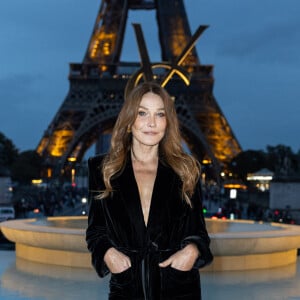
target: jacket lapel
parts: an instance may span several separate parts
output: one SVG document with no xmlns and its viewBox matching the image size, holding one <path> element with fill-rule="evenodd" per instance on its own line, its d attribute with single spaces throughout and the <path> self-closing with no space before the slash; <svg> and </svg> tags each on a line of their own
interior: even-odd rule
<svg viewBox="0 0 300 300">
<path fill-rule="evenodd" d="M 172 189 L 174 182 L 174 177 L 175 173 L 168 167 L 164 166 L 161 162 L 159 162 L 156 179 L 153 190 L 150 209 L 147 227 L 149 233 L 156 232 L 160 230 L 160 225 L 165 221 L 168 203 L 170 203 L 169 198 L 172 197 Z"/>
<path fill-rule="evenodd" d="M 132 222 L 139 230 L 142 229 L 144 234 L 145 229 L 146 230 L 141 206 L 139 193 L 137 184 L 135 178 L 130 156 L 129 156 L 125 167 L 121 175 L 115 181 L 119 183 L 123 203 L 122 207 L 126 210 L 122 213 L 127 213 L 129 217 Z"/>
</svg>

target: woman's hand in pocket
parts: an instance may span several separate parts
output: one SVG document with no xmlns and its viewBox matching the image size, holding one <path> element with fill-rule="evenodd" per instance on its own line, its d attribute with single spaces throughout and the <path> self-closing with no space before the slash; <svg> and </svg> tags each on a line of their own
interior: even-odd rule
<svg viewBox="0 0 300 300">
<path fill-rule="evenodd" d="M 188 271 L 192 269 L 194 264 L 196 260 L 199 255 L 198 247 L 194 244 L 189 244 L 183 248 L 172 255 L 166 260 L 160 263 L 159 266 L 161 267 L 165 267 L 170 266 L 175 269 L 182 271 Z"/>
<path fill-rule="evenodd" d="M 115 248 L 111 247 L 106 252 L 104 256 L 104 261 L 111 273 L 120 273 L 130 268 L 131 266 L 131 262 L 130 258 Z"/>
</svg>

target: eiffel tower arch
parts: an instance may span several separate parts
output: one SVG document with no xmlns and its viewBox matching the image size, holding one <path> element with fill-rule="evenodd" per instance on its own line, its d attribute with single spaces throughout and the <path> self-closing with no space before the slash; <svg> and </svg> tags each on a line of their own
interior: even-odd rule
<svg viewBox="0 0 300 300">
<path fill-rule="evenodd" d="M 70 64 L 69 82 L 70 86 L 67 96 L 45 132 L 37 148 L 37 152 L 43 157 L 45 163 L 52 172 L 49 177 L 53 176 L 53 170 L 63 170 L 70 161 L 81 161 L 86 151 L 105 133 L 111 131 L 124 100 L 124 92 L 128 82 L 133 74 L 142 67 L 140 62 L 121 62 L 120 60 L 128 14 L 129 10 L 155 10 L 161 50 L 161 60 L 173 67 L 180 55 L 192 38 L 183 0 L 102 0 L 89 43 L 82 63 Z M 174 76 L 167 82 L 166 89 L 174 98 L 184 138 L 192 153 L 201 161 L 205 159 L 210 160 L 217 171 L 242 150 L 231 129 L 229 124 L 213 95 L 213 66 L 200 64 L 195 47 L 183 59 L 180 67 L 190 76 L 190 85 L 186 85 L 179 76 Z M 159 69 L 154 75 L 157 80 L 165 76 Z"/>
</svg>

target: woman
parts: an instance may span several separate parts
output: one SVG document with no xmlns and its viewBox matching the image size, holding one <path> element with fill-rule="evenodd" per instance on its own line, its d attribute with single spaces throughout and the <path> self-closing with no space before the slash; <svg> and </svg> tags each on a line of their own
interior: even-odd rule
<svg viewBox="0 0 300 300">
<path fill-rule="evenodd" d="M 89 177 L 90 207 L 86 237 L 88 248 L 92 255 L 92 264 L 101 278 L 111 272 L 109 299 L 144 299 L 148 300 L 171 299 L 201 299 L 200 281 L 198 269 L 211 262 L 213 258 L 209 248 L 210 241 L 207 233 L 202 211 L 198 162 L 191 156 L 186 154 L 182 149 L 180 132 L 174 104 L 167 92 L 157 84 L 148 82 L 135 87 L 125 101 L 113 130 L 110 150 L 105 157 L 100 156 L 89 159 Z"/>
</svg>

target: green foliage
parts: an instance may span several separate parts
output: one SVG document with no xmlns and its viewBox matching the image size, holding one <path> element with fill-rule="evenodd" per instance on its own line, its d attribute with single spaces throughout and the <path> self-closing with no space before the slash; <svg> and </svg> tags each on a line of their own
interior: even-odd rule
<svg viewBox="0 0 300 300">
<path fill-rule="evenodd" d="M 13 180 L 23 184 L 27 184 L 31 182 L 32 179 L 41 177 L 40 175 L 42 164 L 42 160 L 40 156 L 33 150 L 31 150 L 19 153 L 11 140 L 7 138 L 4 134 L 0 132 L 0 167 L 9 170 L 11 174 Z"/>
<path fill-rule="evenodd" d="M 261 169 L 266 168 L 275 173 L 275 177 L 279 178 L 290 177 L 288 178 L 296 177 L 300 177 L 300 150 L 296 155 L 290 147 L 282 145 L 278 145 L 276 146 L 267 146 L 266 151 L 258 150 L 248 150 L 240 153 L 235 157 L 233 158 L 228 167 L 231 172 L 238 178 L 245 180 L 248 173 L 253 173 L 258 171 Z"/>
<path fill-rule="evenodd" d="M 0 166 L 5 168 L 10 169 L 12 165 L 18 156 L 18 151 L 10 139 L 7 138 L 4 134 L 0 132 Z"/>
<path fill-rule="evenodd" d="M 266 153 L 260 150 L 259 151 L 253 150 L 248 150 L 238 154 L 230 163 L 229 167 L 232 173 L 236 175 L 236 177 L 240 178 L 244 180 L 246 179 L 248 173 L 252 173 L 267 167 L 267 158 Z"/>
<path fill-rule="evenodd" d="M 300 158 L 298 153 L 298 155 L 294 153 L 290 147 L 282 145 L 279 145 L 275 147 L 271 146 L 267 146 L 267 150 L 270 168 L 274 171 L 276 176 L 279 177 L 296 176 L 299 171 L 300 164 L 299 166 Z"/>
<path fill-rule="evenodd" d="M 40 178 L 40 176 L 42 165 L 42 159 L 38 154 L 36 151 L 31 150 L 20 153 L 19 155 L 12 166 L 12 178 L 13 180 L 23 184 L 28 184 L 30 183 L 32 179 Z"/>
</svg>

